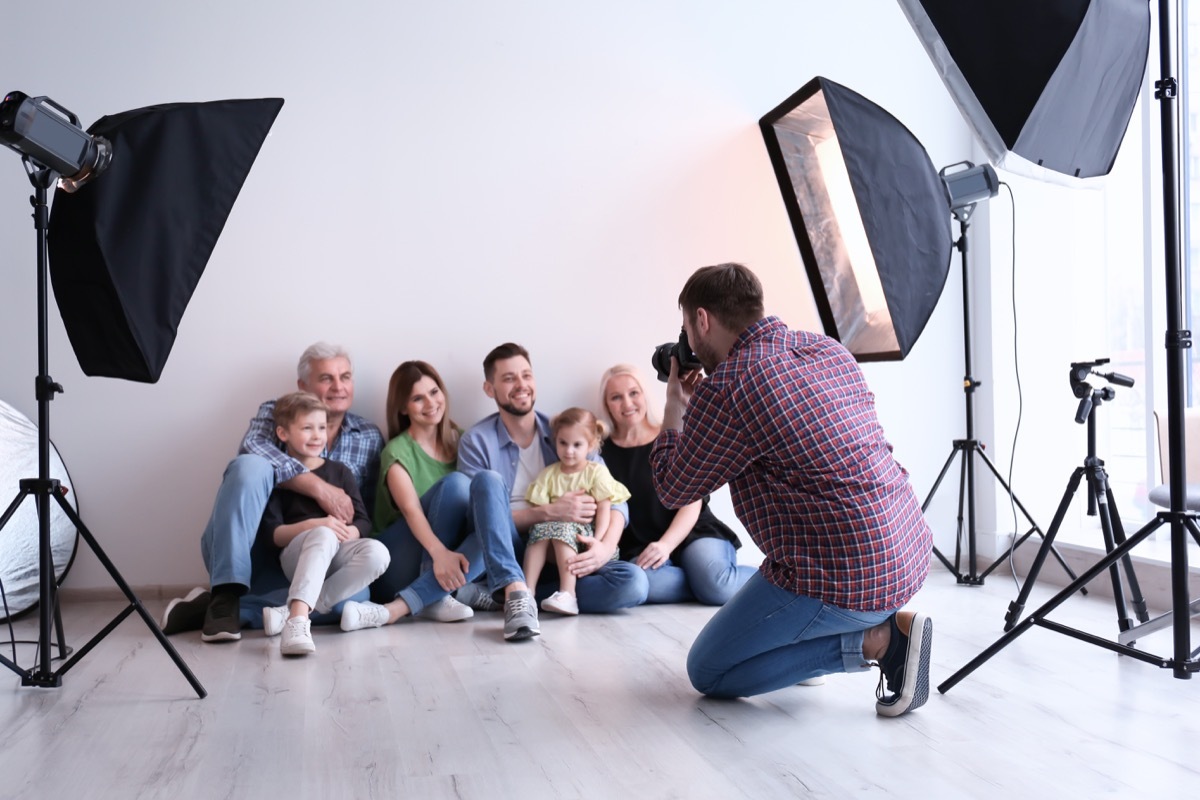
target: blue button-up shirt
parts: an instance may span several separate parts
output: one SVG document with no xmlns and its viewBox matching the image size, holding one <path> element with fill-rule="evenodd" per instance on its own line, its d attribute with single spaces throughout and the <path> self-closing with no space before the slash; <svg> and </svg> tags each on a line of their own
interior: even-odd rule
<svg viewBox="0 0 1200 800">
<path fill-rule="evenodd" d="M 512 439 L 498 412 L 483 419 L 463 435 L 459 443 L 458 454 L 458 470 L 470 477 L 483 470 L 493 470 L 501 476 L 510 495 L 516 478 L 521 449 Z M 539 443 L 546 467 L 559 461 L 550 429 L 549 420 L 542 412 L 534 411 L 537 431 L 536 439 Z M 628 520 L 628 508 L 626 502 L 612 505 L 612 511 L 620 514 L 623 520 Z M 604 463 L 598 453 L 589 454 L 589 460 Z"/>
</svg>

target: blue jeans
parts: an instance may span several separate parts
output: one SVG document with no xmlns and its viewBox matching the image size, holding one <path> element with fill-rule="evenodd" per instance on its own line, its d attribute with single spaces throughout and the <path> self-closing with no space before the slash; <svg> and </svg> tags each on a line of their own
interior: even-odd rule
<svg viewBox="0 0 1200 800">
<path fill-rule="evenodd" d="M 645 570 L 649 586 L 647 603 L 674 603 L 694 600 L 705 605 L 723 606 L 756 572 L 754 568 L 736 565 L 736 550 L 731 542 L 721 538 L 706 537 L 693 540 L 679 555 L 678 564 L 670 560 L 658 568 Z"/>
<path fill-rule="evenodd" d="M 372 594 L 378 602 L 387 602 L 398 597 L 404 600 L 413 615 L 449 594 L 438 583 L 432 568 L 432 559 L 413 534 L 406 520 L 401 516 L 377 536 L 386 545 L 391 555 L 391 561 L 386 571 L 372 586 Z M 454 472 L 443 477 L 421 497 L 422 510 L 435 535 L 448 548 L 464 555 L 470 564 L 466 576 L 469 582 L 484 572 L 484 562 L 479 537 L 471 530 L 469 517 L 470 479 L 461 473 Z"/>
<path fill-rule="evenodd" d="M 831 673 L 864 671 L 870 667 L 862 652 L 864 631 L 885 621 L 893 612 L 856 612 L 843 609 L 775 587 L 756 573 L 727 604 L 717 611 L 695 640 L 687 657 L 687 670 L 692 686 L 705 695 L 729 698 L 757 695 L 796 684 L 802 680 Z"/>
<path fill-rule="evenodd" d="M 499 474 L 493 471 L 480 471 L 470 481 L 470 507 L 475 531 L 479 537 L 487 574 L 488 588 L 497 602 L 503 602 L 503 589 L 512 583 L 524 581 L 524 574 L 520 565 L 524 547 L 512 517 L 509 489 Z M 645 572 L 629 562 L 612 561 L 591 574 L 577 580 L 576 594 L 580 611 L 584 613 L 607 613 L 641 604 L 647 599 L 648 587 Z M 545 597 L 557 589 L 556 577 L 542 582 L 535 592 L 538 597 Z"/>
<path fill-rule="evenodd" d="M 236 457 L 227 467 L 216 496 L 212 513 L 201 539 L 202 558 L 209 574 L 211 587 L 226 584 L 237 584 L 249 589 L 252 576 L 252 550 L 262 517 L 275 482 L 274 469 L 267 460 L 259 456 L 244 454 Z"/>
</svg>

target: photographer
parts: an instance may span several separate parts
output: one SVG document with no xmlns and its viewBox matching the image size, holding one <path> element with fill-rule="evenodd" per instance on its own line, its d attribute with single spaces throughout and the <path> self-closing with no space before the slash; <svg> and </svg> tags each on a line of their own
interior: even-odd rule
<svg viewBox="0 0 1200 800">
<path fill-rule="evenodd" d="M 873 397 L 855 360 L 838 342 L 822 335 L 790 330 L 776 317 L 763 317 L 762 285 L 751 271 L 740 264 L 724 264 L 696 270 L 678 296 L 687 340 L 709 377 L 694 369 L 679 376 L 677 359 L 672 365 L 663 428 L 651 454 L 656 492 L 665 506 L 680 509 L 729 482 L 737 515 L 765 556 L 762 568 L 703 628 L 689 652 L 687 667 L 692 684 L 705 695 L 739 698 L 768 692 L 825 674 L 867 670 L 874 661 L 883 673 L 877 694 L 876 713 L 894 717 L 921 706 L 928 698 L 932 621 L 924 614 L 898 611 L 920 588 L 928 571 L 932 536 L 904 471 L 894 459 L 875 414 Z"/>
</svg>

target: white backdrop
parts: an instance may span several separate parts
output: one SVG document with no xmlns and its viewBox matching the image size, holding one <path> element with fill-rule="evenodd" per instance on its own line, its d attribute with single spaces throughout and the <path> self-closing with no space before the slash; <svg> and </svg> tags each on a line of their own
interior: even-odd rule
<svg viewBox="0 0 1200 800">
<path fill-rule="evenodd" d="M 47 0 L 8 8 L 0 71 L 9 89 L 50 96 L 89 123 L 105 114 L 163 102 L 278 96 L 286 100 L 180 326 L 178 339 L 159 383 L 150 385 L 82 376 L 52 303 L 51 373 L 67 390 L 52 404 L 52 435 L 71 473 L 85 520 L 131 584 L 143 588 L 205 583 L 198 543 L 223 468 L 259 402 L 293 388 L 296 357 L 314 339 L 341 342 L 355 355 L 358 412 L 380 420 L 387 378 L 398 361 L 420 357 L 437 365 L 448 381 L 455 419 L 467 425 L 492 409 L 480 389 L 482 356 L 501 340 L 520 341 L 532 351 L 542 411 L 594 402 L 598 375 L 617 360 L 646 364 L 653 346 L 677 336 L 677 291 L 693 268 L 726 260 L 747 262 L 765 281 L 768 309 L 796 327 L 818 328 L 809 289 L 756 121 L 816 74 L 844 83 L 891 111 L 922 140 L 937 166 L 971 156 L 967 130 L 896 3 L 886 0 L 853 2 L 486 2 L 217 2 L 185 4 L 116 0 L 94 5 Z M 963 425 L 961 314 L 956 268 L 938 310 L 906 362 L 865 367 L 889 438 L 923 497 Z M 0 159 L 1 398 L 35 417 L 35 254 L 26 178 L 17 155 Z M 96 559 L 83 552 L 66 585 L 80 589 L 111 586 Z M 938 525 L 940 545 L 952 548 L 952 510 Z M 733 521 L 723 492 L 718 513 Z"/>
</svg>

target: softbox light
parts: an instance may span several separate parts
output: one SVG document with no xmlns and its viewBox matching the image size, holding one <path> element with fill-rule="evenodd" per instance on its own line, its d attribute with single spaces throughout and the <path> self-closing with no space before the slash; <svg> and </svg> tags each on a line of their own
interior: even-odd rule
<svg viewBox="0 0 1200 800">
<path fill-rule="evenodd" d="M 105 172 L 73 194 L 57 190 L 49 227 L 49 269 L 55 296 L 71 343 L 84 374 L 156 383 L 174 343 L 177 328 L 247 175 L 283 102 L 282 98 L 157 105 L 101 118 L 87 132 L 111 141 L 113 160 Z"/>
<path fill-rule="evenodd" d="M 814 295 L 825 333 L 841 342 L 860 361 L 897 360 L 907 356 L 935 308 L 947 278 L 952 243 L 946 191 L 922 144 L 895 117 L 863 96 L 826 78 L 816 77 L 760 120 L 760 126 Z"/>
<path fill-rule="evenodd" d="M 1150 33 L 1149 3 L 1140 0 L 898 0 L 963 115 L 992 163 L 1014 173 L 1063 182 L 1059 175 L 1083 178 L 1102 176 L 1111 170 L 1145 76 Z"/>
</svg>

